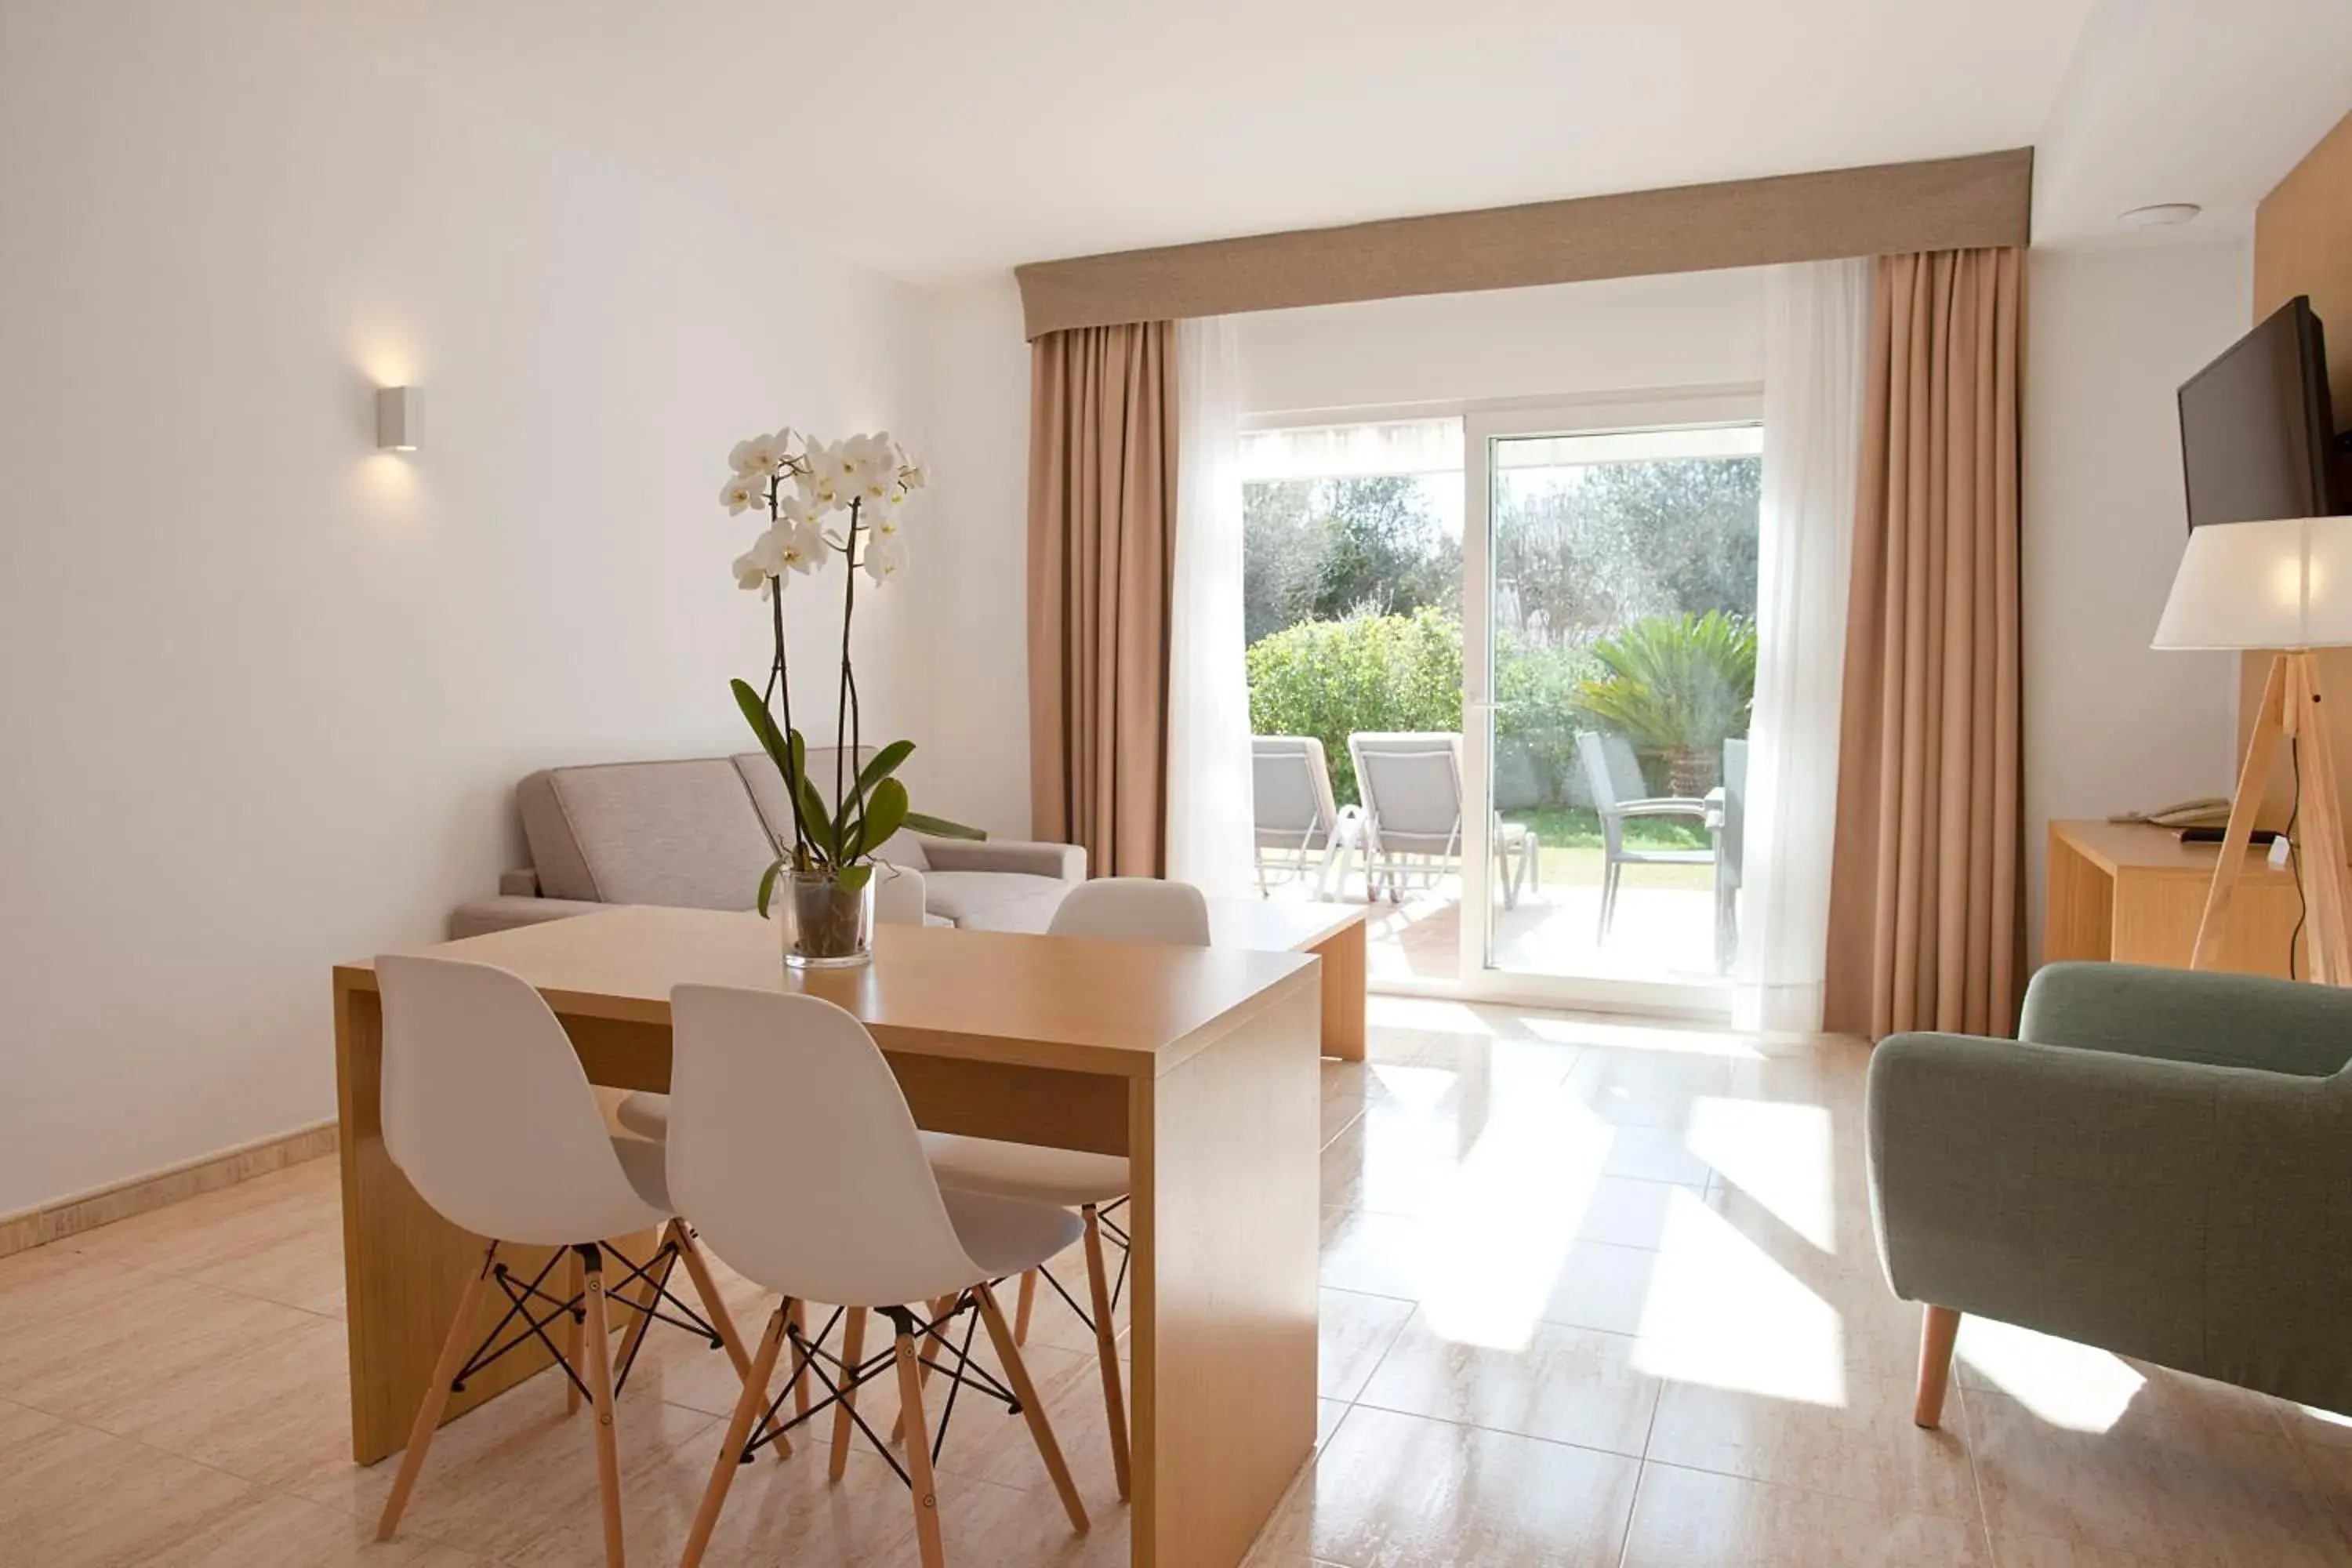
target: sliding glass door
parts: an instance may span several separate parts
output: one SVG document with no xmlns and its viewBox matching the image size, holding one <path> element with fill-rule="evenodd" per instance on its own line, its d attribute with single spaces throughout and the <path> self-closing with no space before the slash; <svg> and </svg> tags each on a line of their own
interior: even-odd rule
<svg viewBox="0 0 2352 1568">
<path fill-rule="evenodd" d="M 1463 794 L 1458 985 L 1467 994 L 1705 1013 L 1724 1011 L 1738 949 L 1744 767 L 1756 657 L 1755 610 L 1761 437 L 1754 395 L 1711 396 L 1469 416 L 1465 443 Z"/>
</svg>

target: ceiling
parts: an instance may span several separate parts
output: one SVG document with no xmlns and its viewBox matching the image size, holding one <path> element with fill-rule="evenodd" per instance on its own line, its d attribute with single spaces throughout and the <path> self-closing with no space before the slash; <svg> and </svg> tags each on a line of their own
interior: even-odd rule
<svg viewBox="0 0 2352 1568">
<path fill-rule="evenodd" d="M 2239 215 L 2352 102 L 2352 4 L 2332 0 L 1972 0 L 1931 6 L 1875 0 L 1686 0 L 1670 6 L 1589 0 L 1194 0 L 1145 5 L 1129 0 L 880 0 L 868 4 L 708 0 L 688 7 L 625 0 L 384 0 L 321 8 L 312 0 L 252 0 L 446 76 L 559 136 L 769 212 L 813 242 L 919 284 L 952 282 L 1034 259 L 1361 219 L 2042 144 L 2038 234 L 2103 241 L 2120 205 L 2183 199 Z"/>
</svg>

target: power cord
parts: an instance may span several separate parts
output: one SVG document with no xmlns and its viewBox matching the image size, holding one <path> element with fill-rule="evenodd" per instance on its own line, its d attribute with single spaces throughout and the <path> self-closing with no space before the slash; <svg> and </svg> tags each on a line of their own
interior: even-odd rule
<svg viewBox="0 0 2352 1568">
<path fill-rule="evenodd" d="M 2289 940 L 2289 980 L 2298 980 L 2297 959 L 2300 940 L 2307 919 L 2307 903 L 2300 873 L 2300 843 L 2295 832 L 2301 799 L 2300 739 L 2299 734 L 2288 736 L 2294 774 L 2294 795 L 2286 829 L 2290 869 L 2298 897 L 2298 918 Z"/>
</svg>

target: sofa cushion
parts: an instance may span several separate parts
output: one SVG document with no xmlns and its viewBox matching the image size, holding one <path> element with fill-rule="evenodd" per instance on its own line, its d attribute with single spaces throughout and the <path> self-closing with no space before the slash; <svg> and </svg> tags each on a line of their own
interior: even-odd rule
<svg viewBox="0 0 2352 1568">
<path fill-rule="evenodd" d="M 730 760 L 722 758 L 562 768 L 533 773 L 518 786 L 518 801 L 542 892 L 550 898 L 740 910 L 753 905 L 759 877 L 773 858 L 765 828 L 742 774 Z"/>
<path fill-rule="evenodd" d="M 924 872 L 929 912 L 945 917 L 965 929 L 1043 932 L 1068 888 L 1054 879 L 1016 873 L 992 872 Z"/>
</svg>

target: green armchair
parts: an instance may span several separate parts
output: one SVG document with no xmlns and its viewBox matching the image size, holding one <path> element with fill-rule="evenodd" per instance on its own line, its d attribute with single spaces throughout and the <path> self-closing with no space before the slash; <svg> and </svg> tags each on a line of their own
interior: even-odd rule
<svg viewBox="0 0 2352 1568">
<path fill-rule="evenodd" d="M 1916 1422 L 1937 1426 L 1960 1315 L 1973 1313 L 2340 1413 L 2352 1413 L 2352 990 L 2253 977 L 2104 963 L 2056 963 L 2042 969 L 2029 988 L 2017 1042 L 1927 1032 L 1890 1037 L 1874 1052 L 1867 1079 L 1867 1150 L 1873 1218 L 1885 1274 L 1897 1296 L 1925 1304 Z"/>
</svg>

